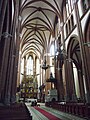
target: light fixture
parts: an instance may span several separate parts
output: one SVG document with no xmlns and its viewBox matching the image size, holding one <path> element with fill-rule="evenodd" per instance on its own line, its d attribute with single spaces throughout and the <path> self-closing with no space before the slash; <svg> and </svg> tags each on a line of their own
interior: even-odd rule
<svg viewBox="0 0 90 120">
<path fill-rule="evenodd" d="M 60 60 L 62 61 L 67 60 L 65 61 L 73 62 L 73 58 L 72 60 L 69 56 L 69 59 L 68 56 L 64 48 L 63 50 L 60 49 L 59 51 L 58 49 L 56 53 L 59 53 L 55 56 L 60 55 Z"/>
<path fill-rule="evenodd" d="M 41 64 L 41 68 L 45 70 L 46 72 L 46 69 L 50 68 L 48 67 L 50 66 L 46 64 L 46 56 L 44 56 L 44 61 L 42 66 Z"/>
<path fill-rule="evenodd" d="M 63 60 L 67 58 L 67 52 L 66 54 L 65 49 L 61 50 L 61 49 L 58 50 L 57 48 L 56 55 L 56 56 L 60 55 L 60 59 Z"/>
</svg>

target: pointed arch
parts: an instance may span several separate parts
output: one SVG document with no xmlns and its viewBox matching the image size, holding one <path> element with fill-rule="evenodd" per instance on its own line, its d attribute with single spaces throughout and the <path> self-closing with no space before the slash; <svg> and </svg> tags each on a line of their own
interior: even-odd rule
<svg viewBox="0 0 90 120">
<path fill-rule="evenodd" d="M 74 85 L 72 85 L 74 90 L 76 94 L 76 97 L 84 101 L 85 99 L 85 92 L 83 78 L 82 63 L 81 54 L 80 47 L 78 39 L 78 36 L 74 35 L 76 36 L 71 36 L 71 37 L 68 44 L 67 50 L 67 54 L 69 61 L 69 67 L 71 71 L 70 70 L 72 77 L 72 83 L 70 77 L 68 78 L 70 79 L 69 82 L 70 82 Z"/>
</svg>

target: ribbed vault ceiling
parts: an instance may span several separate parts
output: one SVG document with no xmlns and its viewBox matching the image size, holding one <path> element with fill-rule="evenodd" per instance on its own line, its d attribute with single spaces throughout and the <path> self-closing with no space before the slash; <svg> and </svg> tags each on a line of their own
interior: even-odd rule
<svg viewBox="0 0 90 120">
<path fill-rule="evenodd" d="M 22 19 L 21 20 L 21 50 L 24 56 L 25 55 L 28 53 L 33 53 L 37 55 L 38 56 L 44 53 L 42 52 L 47 49 L 46 48 L 48 49 L 51 41 L 51 35 L 54 36 L 54 25 L 56 16 L 58 16 L 61 20 L 61 10 L 62 0 L 21 0 L 21 2 L 20 15 Z"/>
</svg>

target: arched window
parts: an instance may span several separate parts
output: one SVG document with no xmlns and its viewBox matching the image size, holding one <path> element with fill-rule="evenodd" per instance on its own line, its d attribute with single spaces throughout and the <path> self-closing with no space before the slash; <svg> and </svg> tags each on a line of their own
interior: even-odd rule
<svg viewBox="0 0 90 120">
<path fill-rule="evenodd" d="M 82 0 L 82 2 L 83 12 L 89 7 L 90 1 L 90 0 Z"/>
<path fill-rule="evenodd" d="M 74 22 L 73 15 L 71 15 L 71 24 L 72 30 L 74 26 Z"/>
<path fill-rule="evenodd" d="M 68 22 L 68 30 L 70 34 L 71 28 L 70 19 Z"/>
<path fill-rule="evenodd" d="M 55 51 L 54 44 L 52 44 L 50 50 L 50 66 L 53 66 L 51 67 L 50 68 L 51 73 L 52 71 L 52 73 L 54 77 L 54 72 L 55 74 L 54 69 L 54 59 Z"/>
<path fill-rule="evenodd" d="M 50 55 L 53 56 L 54 56 L 54 44 L 52 44 L 50 50 Z"/>
<path fill-rule="evenodd" d="M 68 27 L 66 23 L 66 38 L 68 34 Z"/>
<path fill-rule="evenodd" d="M 58 38 L 58 42 L 60 46 L 61 43 L 61 34 Z"/>
<path fill-rule="evenodd" d="M 27 61 L 27 75 L 33 75 L 33 60 L 32 56 L 29 56 L 29 57 Z"/>
<path fill-rule="evenodd" d="M 86 0 L 81 1 L 83 2 L 83 8 L 85 11 L 87 7 L 86 4 Z"/>
<path fill-rule="evenodd" d="M 67 13 L 65 5 L 63 9 L 63 14 L 64 22 L 65 22 L 67 18 Z"/>
</svg>

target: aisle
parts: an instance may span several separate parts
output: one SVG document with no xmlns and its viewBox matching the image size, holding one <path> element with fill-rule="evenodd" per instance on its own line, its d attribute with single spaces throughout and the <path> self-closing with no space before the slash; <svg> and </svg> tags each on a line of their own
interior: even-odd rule
<svg viewBox="0 0 90 120">
<path fill-rule="evenodd" d="M 35 109 L 41 113 L 45 116 L 50 120 L 61 120 L 61 119 L 51 113 L 47 112 L 47 110 L 45 110 L 42 108 L 36 106 L 36 107 L 33 108 Z"/>
<path fill-rule="evenodd" d="M 61 112 L 51 108 L 46 107 L 43 103 L 40 103 L 40 107 L 31 107 L 30 103 L 26 103 L 26 105 L 29 111 L 31 112 L 32 116 L 33 119 L 31 120 L 85 120 L 87 119 L 83 119 L 73 115 Z"/>
<path fill-rule="evenodd" d="M 30 103 L 26 103 L 26 105 L 32 116 L 32 120 L 50 120 L 42 114 L 33 107 L 31 107 Z"/>
</svg>

